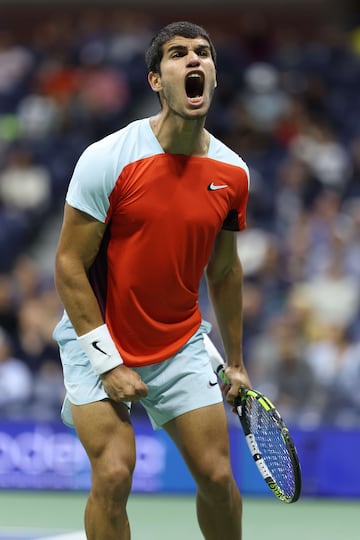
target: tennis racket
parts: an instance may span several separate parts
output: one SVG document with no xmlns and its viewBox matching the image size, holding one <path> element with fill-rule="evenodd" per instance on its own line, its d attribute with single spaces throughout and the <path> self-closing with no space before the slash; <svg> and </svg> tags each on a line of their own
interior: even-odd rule
<svg viewBox="0 0 360 540">
<path fill-rule="evenodd" d="M 288 503 L 294 503 L 299 499 L 301 492 L 301 469 L 295 445 L 282 417 L 271 401 L 259 391 L 244 388 L 234 402 L 234 406 L 236 410 L 251 454 L 261 475 L 272 492 L 279 500 Z M 225 373 L 225 367 L 218 351 L 206 336 L 206 343 L 214 371 L 223 382 L 229 383 Z"/>
</svg>

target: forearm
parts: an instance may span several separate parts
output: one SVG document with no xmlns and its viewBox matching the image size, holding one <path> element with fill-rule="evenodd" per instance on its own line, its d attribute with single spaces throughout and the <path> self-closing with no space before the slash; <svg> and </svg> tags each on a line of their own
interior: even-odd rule
<svg viewBox="0 0 360 540">
<path fill-rule="evenodd" d="M 65 257 L 58 257 L 55 266 L 55 284 L 60 298 L 78 336 L 80 336 L 103 324 L 104 322 L 103 318 L 97 299 L 91 286 L 85 268 L 74 261 L 71 261 Z"/>
<path fill-rule="evenodd" d="M 63 261 L 61 262 L 59 257 L 56 262 L 55 279 L 58 292 L 78 337 L 78 340 L 83 350 L 88 357 L 95 371 L 101 376 L 123 363 L 122 359 L 111 336 L 108 328 L 103 319 L 100 308 L 87 276 L 86 271 L 80 266 L 77 268 Z M 71 266 L 72 272 L 68 272 Z"/>
<path fill-rule="evenodd" d="M 97 374 L 103 378 L 110 378 L 109 374 L 115 367 L 119 367 L 123 362 L 115 343 L 105 322 L 97 299 L 88 277 L 90 269 L 99 251 L 106 225 L 66 204 L 65 208 L 63 225 L 56 254 L 54 278 L 57 291 L 78 337 L 78 342 L 87 356 Z M 115 395 L 114 391 L 110 389 L 108 394 Z"/>
<path fill-rule="evenodd" d="M 233 366 L 243 366 L 242 351 L 242 329 L 243 325 L 242 306 L 242 291 L 243 275 L 240 262 L 237 258 L 234 263 L 221 278 L 214 281 L 207 276 L 207 280 L 209 295 L 218 325 L 224 348 L 228 365 Z"/>
</svg>

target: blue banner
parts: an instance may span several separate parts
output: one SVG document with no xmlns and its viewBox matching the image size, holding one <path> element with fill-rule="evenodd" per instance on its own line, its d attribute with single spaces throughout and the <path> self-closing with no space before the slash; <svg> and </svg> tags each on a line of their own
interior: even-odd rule
<svg viewBox="0 0 360 540">
<path fill-rule="evenodd" d="M 74 431 L 67 428 L 60 423 L 26 422 L 0 422 L 0 489 L 27 489 L 88 490 L 90 486 L 90 472 L 88 459 Z M 303 478 L 303 494 L 308 496 L 353 497 L 360 497 L 360 461 L 357 457 L 360 453 L 360 431 L 328 429 L 323 428 L 312 431 L 291 429 L 297 447 L 301 463 Z M 136 435 L 137 461 L 133 482 L 133 491 L 140 493 L 150 492 L 155 493 L 194 493 L 195 484 L 174 444 L 163 430 L 154 431 L 147 420 L 134 419 L 134 427 Z M 243 494 L 256 495 L 271 495 L 261 477 L 248 451 L 242 432 L 238 426 L 230 425 L 231 452 L 235 477 Z"/>
</svg>

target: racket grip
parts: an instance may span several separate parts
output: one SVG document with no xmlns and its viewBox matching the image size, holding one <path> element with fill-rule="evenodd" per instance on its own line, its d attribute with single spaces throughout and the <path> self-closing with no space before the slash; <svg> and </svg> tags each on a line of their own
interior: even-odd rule
<svg viewBox="0 0 360 540">
<path fill-rule="evenodd" d="M 225 364 L 223 359 L 220 353 L 208 336 L 207 334 L 203 334 L 205 348 L 209 356 L 210 360 L 213 370 L 218 377 L 224 382 L 228 382 L 225 373 Z"/>
</svg>

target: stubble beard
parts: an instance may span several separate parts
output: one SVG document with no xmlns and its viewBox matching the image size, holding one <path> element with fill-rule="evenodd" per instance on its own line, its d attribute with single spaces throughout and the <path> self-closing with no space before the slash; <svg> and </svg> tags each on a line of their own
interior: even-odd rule
<svg viewBox="0 0 360 540">
<path fill-rule="evenodd" d="M 187 121 L 203 121 L 207 117 L 210 107 L 212 99 L 214 93 L 214 89 L 210 96 L 208 105 L 203 113 L 200 109 L 194 109 L 190 112 L 186 112 L 185 107 L 181 107 L 181 105 L 177 105 L 175 99 L 172 99 L 172 94 L 170 93 L 164 92 L 163 99 L 166 103 L 170 114 L 180 118 Z"/>
</svg>

